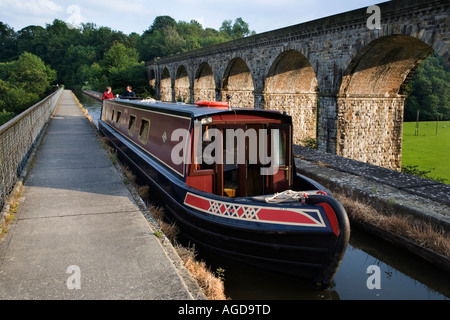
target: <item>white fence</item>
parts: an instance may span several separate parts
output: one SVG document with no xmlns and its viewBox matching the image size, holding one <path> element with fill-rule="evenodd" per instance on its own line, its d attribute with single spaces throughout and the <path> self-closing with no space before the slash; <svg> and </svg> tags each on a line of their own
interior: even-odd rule
<svg viewBox="0 0 450 320">
<path fill-rule="evenodd" d="M 55 92 L 0 127 L 0 209 L 2 208 L 9 194 L 16 183 L 32 151 L 44 128 L 54 111 L 63 91 L 62 87 Z"/>
</svg>

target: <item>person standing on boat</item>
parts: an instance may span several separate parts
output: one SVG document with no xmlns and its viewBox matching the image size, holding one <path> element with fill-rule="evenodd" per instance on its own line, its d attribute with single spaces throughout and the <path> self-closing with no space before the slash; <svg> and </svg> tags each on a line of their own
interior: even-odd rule
<svg viewBox="0 0 450 320">
<path fill-rule="evenodd" d="M 134 98 L 135 96 L 135 94 L 133 90 L 132 92 L 132 88 L 131 86 L 127 86 L 125 91 L 122 94 L 121 98 L 127 99 L 128 98 Z"/>
<path fill-rule="evenodd" d="M 104 92 L 102 98 L 102 100 L 109 99 L 113 99 L 114 97 L 114 95 L 113 95 L 111 87 L 107 86 L 109 87 L 106 87 L 107 91 Z"/>
</svg>

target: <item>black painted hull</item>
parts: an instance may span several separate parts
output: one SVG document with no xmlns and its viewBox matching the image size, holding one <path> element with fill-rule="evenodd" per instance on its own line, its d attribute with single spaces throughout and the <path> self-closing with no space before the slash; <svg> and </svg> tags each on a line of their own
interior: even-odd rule
<svg viewBox="0 0 450 320">
<path fill-rule="evenodd" d="M 190 198 L 213 204 L 232 204 L 235 208 L 257 206 L 263 210 L 274 206 L 263 203 L 258 203 L 246 198 L 227 199 L 203 192 L 190 187 L 147 153 L 122 136 L 119 132 L 100 120 L 99 125 L 100 130 L 112 143 L 127 163 L 139 172 L 141 177 L 145 178 L 156 193 L 155 198 L 164 205 L 167 218 L 177 224 L 181 237 L 212 253 L 261 268 L 298 277 L 311 279 L 323 285 L 329 285 L 341 262 L 349 240 L 349 223 L 344 209 L 333 197 L 320 195 L 310 196 L 306 204 L 298 202 L 286 205 L 288 207 L 316 210 L 319 203 L 327 203 L 335 213 L 339 228 L 339 233 L 332 229 L 329 222 L 324 219 L 322 228 L 279 223 L 262 223 L 248 220 L 232 219 L 226 215 L 212 214 L 207 210 L 199 210 L 195 204 L 187 204 Z"/>
</svg>

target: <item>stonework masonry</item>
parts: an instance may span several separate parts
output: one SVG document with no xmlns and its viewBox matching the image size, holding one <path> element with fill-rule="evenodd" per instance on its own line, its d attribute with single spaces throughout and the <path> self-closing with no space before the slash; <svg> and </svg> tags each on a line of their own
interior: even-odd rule
<svg viewBox="0 0 450 320">
<path fill-rule="evenodd" d="M 229 94 L 233 107 L 261 108 L 285 111 L 294 118 L 294 143 L 303 144 L 309 139 L 317 139 L 318 150 L 396 170 L 401 169 L 402 126 L 406 84 L 422 61 L 433 52 L 437 52 L 450 67 L 449 0 L 424 1 L 412 0 L 397 0 L 379 4 L 381 29 L 368 29 L 367 21 L 371 14 L 364 8 L 244 38 L 185 53 L 156 59 L 146 64 L 149 82 L 161 101 L 181 101 L 193 103 L 202 100 L 224 101 Z"/>
</svg>

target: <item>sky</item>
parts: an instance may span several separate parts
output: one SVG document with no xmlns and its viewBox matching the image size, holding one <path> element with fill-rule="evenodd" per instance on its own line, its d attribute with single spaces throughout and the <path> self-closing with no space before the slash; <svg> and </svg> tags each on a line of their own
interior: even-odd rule
<svg viewBox="0 0 450 320">
<path fill-rule="evenodd" d="M 0 21 L 12 27 L 16 32 L 29 25 L 38 25 L 44 27 L 55 19 L 59 19 L 74 25 L 90 22 L 94 23 L 98 27 L 103 26 L 129 34 L 133 32 L 141 34 L 150 27 L 157 16 L 168 15 L 176 20 L 189 22 L 195 20 L 201 23 L 204 28 L 213 28 L 218 30 L 224 20 L 234 20 L 239 17 L 249 24 L 250 29 L 260 33 L 285 27 L 356 9 L 363 8 L 386 0 L 303 0 L 299 1 L 291 0 L 228 0 L 222 1 L 208 0 L 136 0 L 132 1 L 120 0 L 81 1 L 67 0 L 58 1 L 54 0 L 0 0 Z"/>
</svg>

